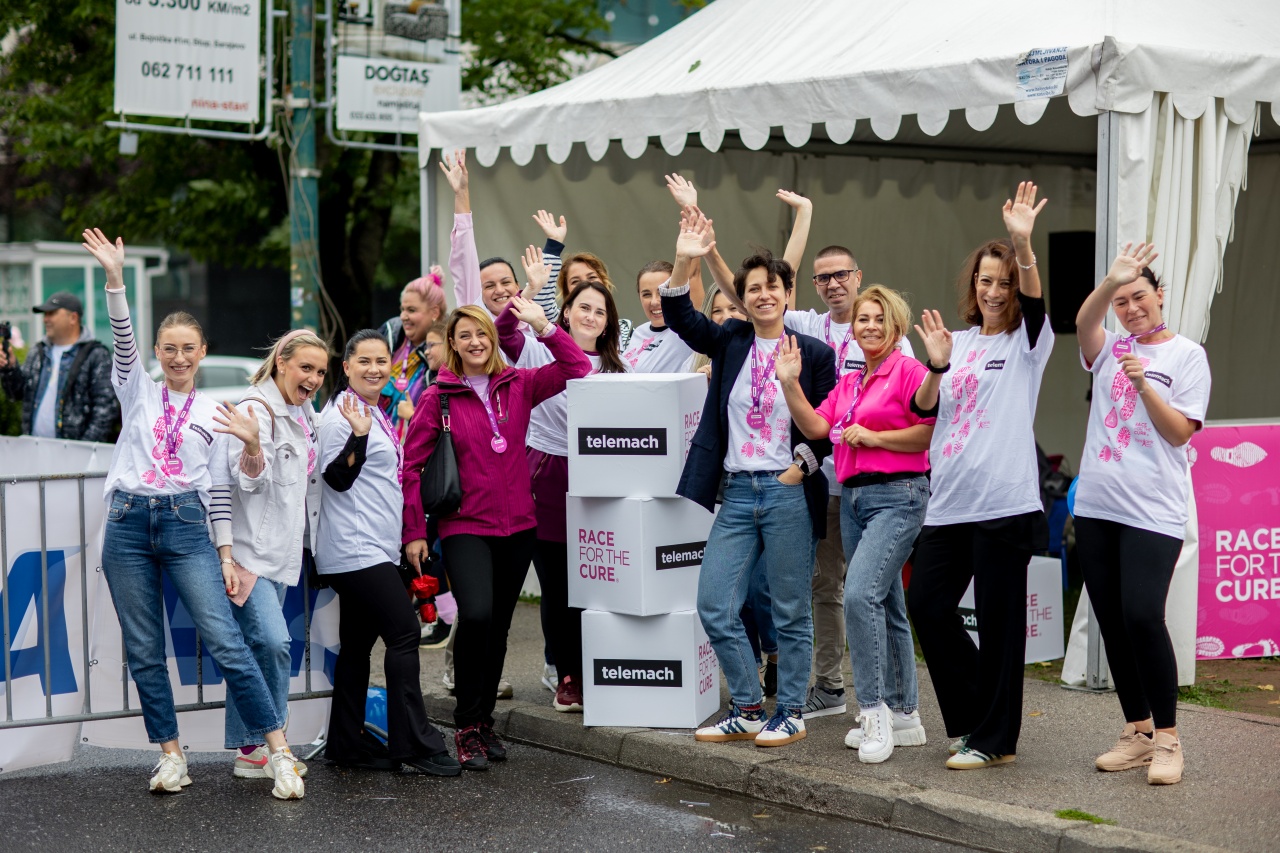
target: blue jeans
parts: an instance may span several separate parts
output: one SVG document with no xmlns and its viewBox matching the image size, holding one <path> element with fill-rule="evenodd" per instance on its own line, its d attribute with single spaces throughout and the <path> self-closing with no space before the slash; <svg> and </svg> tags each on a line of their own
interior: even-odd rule
<svg viewBox="0 0 1280 853">
<path fill-rule="evenodd" d="M 698 588 L 698 613 L 737 705 L 758 705 L 762 700 L 757 658 L 753 655 L 740 616 L 757 562 L 763 556 L 778 639 L 778 708 L 800 711 L 805 703 L 812 658 L 811 586 L 816 543 L 802 485 L 784 485 L 776 479 L 779 472 L 728 473 L 721 507 L 709 536 Z"/>
<path fill-rule="evenodd" d="M 266 684 L 236 622 L 222 582 L 219 559 L 206 527 L 206 512 L 196 492 L 153 497 L 115 491 L 111 498 L 103 549 L 103 570 L 119 620 L 130 673 L 137 687 L 149 741 L 158 744 L 177 739 L 179 733 L 167 663 L 162 572 L 167 574 L 195 625 L 204 646 L 219 667 L 242 714 L 248 737 L 258 738 L 283 726 Z"/>
<path fill-rule="evenodd" d="M 754 654 L 757 659 L 764 655 L 776 654 L 778 650 L 777 631 L 773 621 L 770 596 L 765 567 L 762 558 L 756 564 L 752 571 L 746 600 L 741 612 L 741 618 Z"/>
<path fill-rule="evenodd" d="M 286 591 L 285 585 L 258 577 L 249 596 L 242 607 L 232 606 L 232 612 L 267 684 L 278 716 L 286 721 L 291 669 L 291 636 L 282 609 Z M 258 745 L 262 739 L 250 737 L 233 697 L 228 693 L 226 701 L 225 728 L 225 747 L 229 749 Z"/>
<path fill-rule="evenodd" d="M 910 713 L 918 708 L 918 693 L 913 642 L 906 607 L 901 573 L 925 518 L 930 483 L 923 475 L 909 479 L 843 489 L 841 505 L 841 533 L 848 567 L 845 582 L 844 607 L 854 686 L 860 709 L 870 709 L 884 703 L 896 711 Z"/>
</svg>

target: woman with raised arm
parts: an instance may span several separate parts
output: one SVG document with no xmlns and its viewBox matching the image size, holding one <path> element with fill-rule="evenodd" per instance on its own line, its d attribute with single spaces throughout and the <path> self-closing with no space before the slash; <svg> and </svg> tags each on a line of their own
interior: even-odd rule
<svg viewBox="0 0 1280 853">
<path fill-rule="evenodd" d="M 818 464 L 831 450 L 827 438 L 806 443 L 798 429 L 793 430 L 789 410 L 773 371 L 786 333 L 783 320 L 793 280 L 790 265 L 763 252 L 745 259 L 733 282 L 751 322 L 729 319 L 719 326 L 693 308 L 687 285 L 691 270 L 713 245 L 703 240 L 709 225 L 703 216 L 683 218 L 671 280 L 661 288 L 663 314 L 681 339 L 696 351 L 712 356 L 712 370 L 706 404 L 676 491 L 712 511 L 723 479 L 723 499 L 709 536 L 698 588 L 698 613 L 728 683 L 733 701 L 727 714 L 715 724 L 696 730 L 696 740 L 716 742 L 751 739 L 759 746 L 781 746 L 806 737 L 802 715 L 812 656 L 810 585 L 816 541 L 825 534 L 827 486 Z M 740 618 L 753 568 L 763 553 L 779 647 L 777 708 L 766 720 L 756 662 Z M 835 371 L 820 341 L 799 336 L 804 363 L 797 381 L 810 405 L 820 404 L 835 385 Z"/>
<path fill-rule="evenodd" d="M 1150 267 L 1157 257 L 1154 245 L 1129 243 L 1117 257 L 1104 281 L 1086 299 L 1076 317 L 1082 364 L 1092 375 L 1092 402 L 1074 506 L 1077 547 L 1085 584 L 1106 648 L 1107 658 L 1126 723 L 1118 743 L 1094 762 L 1099 770 L 1118 771 L 1147 765 L 1149 784 L 1172 784 L 1181 781 L 1184 760 L 1176 720 L 1178 684 L 1177 664 L 1165 622 L 1165 607 L 1172 576 L 1181 551 L 1188 512 L 1189 462 L 1185 446 L 1204 423 L 1212 379 L 1204 348 L 1169 329 L 1163 319 L 1164 288 Z M 1125 335 L 1103 329 L 1108 306 L 1114 311 Z"/>
<path fill-rule="evenodd" d="M 1025 641 L 1027 569 L 1032 553 L 1047 546 L 1047 526 L 1042 509 L 1033 426 L 1040 382 L 1054 342 L 1031 242 L 1034 220 L 1048 200 L 1036 202 L 1037 186 L 1025 181 L 1002 208 L 1009 239 L 988 241 L 970 254 L 959 275 L 960 315 L 971 327 L 952 335 L 937 312 L 925 312 L 917 329 L 927 347 L 929 376 L 916 394 L 916 409 L 937 418 L 930 448 L 933 486 L 913 565 L 908 605 L 949 736 L 955 738 L 947 766 L 964 771 L 1014 761 L 1021 722 Z M 976 647 L 956 610 L 970 580 L 974 581 L 979 642 Z"/>
<path fill-rule="evenodd" d="M 446 310 L 443 286 L 443 269 L 433 265 L 428 275 L 409 282 L 401 291 L 399 315 L 386 321 L 380 329 L 386 338 L 393 354 L 391 376 L 380 396 L 379 407 L 388 418 L 402 442 L 418 398 L 429 383 L 428 348 L 427 335 L 431 327 L 441 320 Z"/>
<path fill-rule="evenodd" d="M 310 548 L 319 519 L 321 489 L 315 469 L 318 451 L 317 422 L 312 402 L 327 372 L 330 353 L 326 344 L 309 330 L 293 330 L 277 340 L 251 381 L 251 387 L 239 406 L 227 405 L 228 417 L 220 420 L 230 434 L 223 448 L 233 483 L 212 488 L 211 520 L 220 557 L 232 559 L 242 587 L 231 609 L 270 689 L 277 712 L 287 721 L 292 638 L 282 610 L 287 587 L 299 584 L 306 548 Z M 269 753 L 259 738 L 249 735 L 235 697 L 228 694 L 225 717 L 225 748 L 239 750 L 232 771 L 236 778 L 265 778 Z M 295 763 L 300 777 L 306 774 L 305 764 Z"/>
<path fill-rule="evenodd" d="M 191 784 L 186 757 L 182 752 L 167 663 L 162 575 L 168 575 L 211 656 L 221 670 L 249 737 L 262 737 L 270 753 L 264 769 L 274 783 L 272 794 L 281 799 L 301 799 L 306 791 L 282 731 L 284 719 L 233 615 L 230 597 L 239 594 L 239 580 L 230 557 L 220 559 L 207 530 L 211 488 L 230 482 L 221 443 L 213 434 L 231 431 L 225 424 L 234 420 L 250 451 L 258 451 L 253 408 L 243 421 L 195 390 L 195 375 L 207 349 L 198 321 L 184 312 L 171 313 L 159 324 L 154 351 L 164 373 L 163 383 L 153 382 L 144 370 L 136 346 L 123 280 L 124 240 L 109 241 L 98 228 L 83 232 L 84 246 L 101 264 L 106 274 L 106 302 L 115 342 L 111 379 L 122 408 L 123 422 L 103 491 L 109 505 L 102 553 L 103 571 L 118 616 L 130 672 L 139 694 L 148 739 L 161 746 L 162 754 L 148 785 L 153 793 L 176 793 Z"/>
<path fill-rule="evenodd" d="M 493 710 L 506 652 L 510 622 L 534 551 L 537 521 L 527 457 L 517 449 L 526 442 L 532 409 L 564 391 L 567 381 L 588 375 L 593 365 L 566 330 L 547 321 L 540 306 L 517 295 L 509 300 L 518 320 L 528 324 L 555 360 L 531 370 L 506 366 L 498 347 L 498 333 L 484 310 L 474 305 L 456 309 L 449 319 L 447 360 L 435 384 L 424 394 L 406 440 L 403 488 L 405 552 L 412 564 L 420 565 L 427 547 L 420 487 L 421 474 L 443 429 L 451 429 L 463 499 L 459 511 L 438 520 L 446 569 L 459 612 L 455 647 L 456 741 L 459 760 L 466 769 L 481 770 L 506 757 L 506 749 L 493 730 Z"/>
<path fill-rule="evenodd" d="M 860 708 L 860 726 L 849 731 L 845 741 L 863 763 L 881 763 L 891 756 L 894 746 L 925 745 L 926 735 L 919 718 L 914 650 L 901 575 L 922 523 L 928 500 L 928 449 L 934 423 L 914 408 L 914 397 L 929 372 L 918 361 L 902 354 L 897 345 L 911 322 L 907 303 L 896 291 L 874 284 L 854 297 L 853 331 L 866 363 L 859 371 L 846 373 L 817 410 L 804 399 L 797 382 L 802 360 L 794 343 L 785 344 L 777 368 L 793 421 L 808 438 L 830 437 L 834 445 L 836 475 L 842 484 L 841 532 L 847 567 L 843 610 L 851 654 L 854 685 Z"/>
<path fill-rule="evenodd" d="M 534 561 L 542 593 L 542 617 L 557 668 L 558 683 L 552 707 L 561 712 L 582 711 L 582 687 L 581 610 L 568 605 L 568 564 L 566 542 L 566 498 L 568 491 L 568 454 L 569 440 L 567 392 L 561 392 L 537 406 L 530 415 L 526 453 L 537 522 Z M 556 325 L 567 332 L 591 363 L 590 374 L 628 372 L 619 355 L 618 316 L 611 289 L 598 279 L 577 283 L 564 305 Z M 499 316 L 496 326 L 503 354 L 518 368 L 537 368 L 554 362 L 553 352 L 541 342 L 531 344 L 517 329 L 518 319 L 509 310 Z M 526 297 L 540 290 L 548 273 L 539 251 L 530 245 L 522 260 L 528 283 Z"/>
<path fill-rule="evenodd" d="M 353 335 L 343 353 L 343 375 L 320 419 L 320 461 L 324 492 L 315 556 L 317 570 L 340 597 L 339 636 L 341 647 L 335 667 L 326 759 L 338 766 L 385 770 L 404 769 L 435 776 L 460 776 L 460 764 L 449 755 L 442 735 L 428 720 L 419 682 L 418 620 L 398 570 L 402 504 L 398 488 L 403 466 L 403 450 L 390 422 L 377 405 L 391 371 L 392 357 L 384 335 L 368 328 Z M 372 747 L 362 735 L 370 670 L 370 654 L 377 639 L 385 644 L 384 670 L 387 686 L 388 739 L 385 751 Z"/>
</svg>

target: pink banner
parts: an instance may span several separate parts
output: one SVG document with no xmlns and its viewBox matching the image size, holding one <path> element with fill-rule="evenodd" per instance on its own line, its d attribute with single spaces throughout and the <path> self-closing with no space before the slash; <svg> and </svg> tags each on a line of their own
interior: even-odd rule
<svg viewBox="0 0 1280 853">
<path fill-rule="evenodd" d="M 1200 540 L 1200 575 L 1198 600 L 1197 659 L 1264 657 L 1280 654 L 1280 424 L 1239 426 L 1208 426 L 1192 438 L 1190 453 Z"/>
</svg>

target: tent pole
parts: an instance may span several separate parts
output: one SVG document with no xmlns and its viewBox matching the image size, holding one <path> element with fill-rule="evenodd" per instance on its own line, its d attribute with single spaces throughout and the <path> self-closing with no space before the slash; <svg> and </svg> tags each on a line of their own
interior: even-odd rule
<svg viewBox="0 0 1280 853">
<path fill-rule="evenodd" d="M 1113 111 L 1105 111 L 1098 115 L 1097 140 L 1095 270 L 1095 282 L 1100 283 L 1105 277 L 1117 251 L 1119 139 L 1119 118 Z M 1085 687 L 1092 690 L 1105 690 L 1111 688 L 1106 653 L 1091 601 L 1088 613 L 1088 622 Z"/>
</svg>

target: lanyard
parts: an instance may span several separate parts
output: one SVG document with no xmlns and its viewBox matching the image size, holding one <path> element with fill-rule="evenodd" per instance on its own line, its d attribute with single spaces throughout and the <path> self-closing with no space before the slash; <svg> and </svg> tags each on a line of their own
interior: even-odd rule
<svg viewBox="0 0 1280 853">
<path fill-rule="evenodd" d="M 854 394 L 853 399 L 844 416 L 832 425 L 829 436 L 834 445 L 841 445 L 843 430 L 854 421 L 855 412 L 859 405 L 863 396 L 864 387 L 863 383 L 866 378 L 866 365 L 857 374 L 854 385 Z M 876 367 L 872 374 L 872 379 L 887 360 L 887 358 Z"/>
<path fill-rule="evenodd" d="M 507 440 L 501 435 L 496 417 L 490 401 L 487 395 L 480 395 L 477 391 L 477 395 L 482 403 L 491 426 L 492 433 L 493 433 L 490 444 L 492 449 L 497 453 L 503 453 L 507 448 Z M 464 378 L 463 381 L 468 387 L 475 391 L 470 382 Z"/>
<path fill-rule="evenodd" d="M 825 326 L 824 337 L 829 346 L 837 353 L 836 359 L 837 373 L 839 376 L 843 373 L 846 354 L 852 339 L 852 321 L 849 325 L 842 343 L 838 348 L 831 336 L 831 330 L 832 320 L 829 312 L 826 317 Z"/>
<path fill-rule="evenodd" d="M 1130 335 L 1124 338 L 1118 340 L 1113 344 L 1112 353 L 1115 358 L 1120 359 L 1133 352 L 1134 347 L 1134 343 L 1138 337 L 1148 336 L 1156 334 L 1167 329 L 1167 324 L 1163 323 L 1155 328 L 1140 335 Z"/>
<path fill-rule="evenodd" d="M 395 451 L 397 462 L 397 482 L 403 482 L 403 448 L 398 440 L 394 429 L 386 418 L 384 414 L 377 405 L 370 406 L 349 388 L 347 392 L 354 396 L 358 405 L 365 406 L 371 410 L 373 419 L 389 440 Z"/>
<path fill-rule="evenodd" d="M 760 402 L 765 386 L 773 372 L 777 356 L 781 348 L 781 339 L 761 369 L 758 363 L 760 358 L 757 345 L 753 340 L 751 356 L 751 411 L 757 414 L 760 410 Z"/>
<path fill-rule="evenodd" d="M 188 417 L 189 411 L 197 393 L 194 387 L 189 394 L 175 424 L 170 413 L 170 403 L 167 387 L 162 386 L 163 413 L 165 424 L 165 445 L 167 459 L 172 460 L 176 458 L 180 431 Z"/>
</svg>

